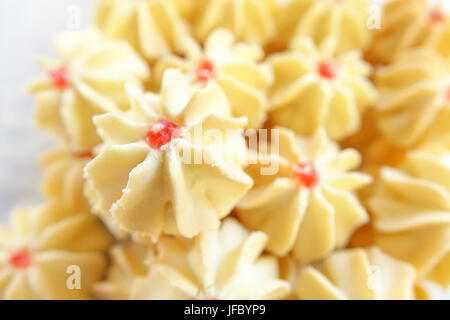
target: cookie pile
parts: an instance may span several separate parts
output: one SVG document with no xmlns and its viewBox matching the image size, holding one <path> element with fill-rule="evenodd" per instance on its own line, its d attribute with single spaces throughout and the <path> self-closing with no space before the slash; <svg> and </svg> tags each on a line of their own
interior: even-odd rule
<svg viewBox="0 0 450 320">
<path fill-rule="evenodd" d="M 55 43 L 58 59 L 39 58 L 44 74 L 28 87 L 35 100 L 36 125 L 54 135 L 60 146 L 40 158 L 45 177 L 41 189 L 47 200 L 42 204 L 12 211 L 9 226 L 0 228 L 0 299 L 430 299 L 442 297 L 450 288 L 450 14 L 424 0 L 393 0 L 383 7 L 365 0 L 99 0 L 93 29 L 58 34 Z"/>
</svg>

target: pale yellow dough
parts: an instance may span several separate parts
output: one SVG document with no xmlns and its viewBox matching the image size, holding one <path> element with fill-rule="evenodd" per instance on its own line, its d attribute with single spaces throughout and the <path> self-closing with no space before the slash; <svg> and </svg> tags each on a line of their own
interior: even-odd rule
<svg viewBox="0 0 450 320">
<path fill-rule="evenodd" d="M 276 36 L 277 27 L 274 18 L 274 8 L 275 10 L 274 0 L 195 0 L 197 3 L 196 12 L 193 18 L 193 28 L 195 36 L 201 41 L 204 41 L 213 30 L 217 28 L 226 28 L 233 32 L 236 38 L 251 43 L 266 44 Z"/>
<path fill-rule="evenodd" d="M 56 47 L 61 59 L 57 61 L 49 59 L 40 59 L 40 64 L 47 73 L 64 68 L 67 79 L 67 85 L 63 88 L 57 88 L 48 74 L 30 84 L 29 91 L 35 96 L 37 104 L 35 113 L 37 125 L 42 128 L 51 132 L 72 149 L 78 152 L 84 152 L 90 150 L 100 141 L 92 121 L 94 115 L 128 109 L 129 105 L 124 87 L 125 83 L 133 83 L 138 86 L 143 86 L 143 82 L 149 78 L 150 71 L 145 63 L 131 47 L 124 42 L 107 40 L 96 30 L 90 30 L 79 32 L 67 32 L 62 34 L 57 38 Z"/>
<path fill-rule="evenodd" d="M 407 300 L 414 299 L 414 292 L 415 270 L 411 265 L 395 259 L 387 255 L 378 248 L 374 247 L 367 249 L 348 249 L 335 252 L 324 260 L 318 268 L 311 266 L 304 267 L 300 270 L 295 289 L 298 298 L 303 299 L 326 300 L 342 300 L 346 299 L 357 300 Z"/>
<path fill-rule="evenodd" d="M 450 300 L 450 288 L 446 289 L 439 285 L 431 281 L 425 281 L 421 283 L 416 287 L 416 298 L 419 300 Z"/>
<path fill-rule="evenodd" d="M 131 45 L 147 59 L 152 60 L 170 53 L 176 53 L 183 54 L 191 38 L 187 24 L 183 21 L 179 14 L 190 15 L 191 7 L 192 4 L 186 5 L 186 1 L 180 0 L 100 0 L 97 7 L 96 14 L 96 24 L 108 37 L 125 41 Z"/>
<path fill-rule="evenodd" d="M 450 57 L 450 16 L 438 6 L 431 4 L 431 1 L 425 0 L 393 0 L 388 2 L 384 8 L 381 28 L 374 33 L 374 37 L 368 52 L 369 58 L 375 62 L 382 63 L 391 63 L 400 56 L 404 52 L 412 48 L 429 48 L 441 54 L 446 57 Z M 436 15 L 443 15 L 437 19 Z"/>
<path fill-rule="evenodd" d="M 388 66 L 378 69 L 376 76 L 376 85 L 379 90 L 379 97 L 376 108 L 377 125 L 383 135 L 391 142 L 401 147 L 426 149 L 435 151 L 450 150 L 450 132 L 447 127 L 450 120 L 450 63 L 429 49 L 415 49 L 402 54 L 396 62 Z"/>
<path fill-rule="evenodd" d="M 282 46 L 287 44 L 293 38 L 297 36 L 305 36 L 313 38 L 319 48 L 327 47 L 332 49 L 333 53 L 340 54 L 355 49 L 364 49 L 368 45 L 371 38 L 371 30 L 366 26 L 369 19 L 369 1 L 365 0 L 292 0 L 286 5 L 279 5 L 279 12 L 277 17 L 278 35 L 274 41 L 278 43 Z"/>
<path fill-rule="evenodd" d="M 359 153 L 353 149 L 339 150 L 338 146 L 327 138 L 324 130 L 319 130 L 311 139 L 296 137 L 292 131 L 279 128 L 279 154 L 261 155 L 259 163 L 249 165 L 247 170 L 254 180 L 255 186 L 238 205 L 237 213 L 241 221 L 251 230 L 260 230 L 266 233 L 269 237 L 267 248 L 269 252 L 281 257 L 292 251 L 293 256 L 300 261 L 309 262 L 323 258 L 338 248 L 345 247 L 353 232 L 368 221 L 368 215 L 353 192 L 370 183 L 372 179 L 368 175 L 351 171 L 359 167 L 361 160 Z M 304 164 L 309 162 L 314 166 L 318 176 L 318 183 L 308 188 L 293 176 L 293 165 Z M 272 175 L 262 175 L 262 168 L 274 167 L 275 163 L 279 169 Z"/>
<path fill-rule="evenodd" d="M 157 240 L 162 233 L 180 234 L 186 237 L 192 237 L 203 231 L 215 230 L 219 227 L 221 218 L 229 214 L 236 204 L 252 186 L 252 179 L 245 174 L 241 167 L 245 164 L 247 148 L 241 131 L 247 123 L 245 118 L 230 118 L 230 107 L 225 94 L 216 83 L 201 89 L 192 88 L 189 78 L 176 69 L 168 69 L 164 75 L 160 96 L 151 93 L 144 95 L 136 87 L 128 86 L 132 107 L 129 113 L 117 114 L 108 114 L 93 118 L 99 133 L 102 137 L 105 145 L 97 157 L 85 167 L 85 177 L 90 185 L 88 194 L 96 212 L 111 214 L 115 224 L 121 229 L 131 232 L 135 235 Z M 175 123 L 181 127 L 181 136 L 164 145 L 161 149 L 154 149 L 145 141 L 145 137 L 154 124 L 161 118 Z"/>
<path fill-rule="evenodd" d="M 172 299 L 223 300 L 235 299 L 239 300 L 258 299 L 282 299 L 289 291 L 289 286 L 287 282 L 279 279 L 278 267 L 276 259 L 269 255 L 262 255 L 267 238 L 262 232 L 249 232 L 236 220 L 228 217 L 221 225 L 219 230 L 202 233 L 193 240 L 178 238 L 163 238 L 157 245 L 157 255 L 149 260 L 150 271 L 148 276 L 137 279 L 133 285 L 131 299 Z"/>
<path fill-rule="evenodd" d="M 360 52 L 356 51 L 349 51 L 335 58 L 327 49 L 320 50 L 314 46 L 311 38 L 295 38 L 289 51 L 275 54 L 268 58 L 267 62 L 272 66 L 274 74 L 274 84 L 269 95 L 270 102 L 269 119 L 274 124 L 283 126 L 291 129 L 302 135 L 311 135 L 320 127 L 325 127 L 330 138 L 334 140 L 340 140 L 356 132 L 360 127 L 360 114 L 368 108 L 376 97 L 376 91 L 367 77 L 371 74 L 371 66 L 362 60 Z M 334 74 L 332 78 L 327 78 L 321 75 L 319 67 L 325 64 L 331 68 Z"/>
<path fill-rule="evenodd" d="M 93 153 L 80 154 L 65 148 L 44 153 L 40 158 L 40 163 L 44 170 L 44 180 L 42 186 L 42 190 L 45 195 L 53 199 L 57 200 L 67 208 L 71 210 L 79 210 L 83 211 L 85 209 L 90 210 L 89 204 L 83 193 L 84 189 L 83 169 L 86 164 L 94 157 Z"/>
<path fill-rule="evenodd" d="M 447 159 L 431 154 L 416 151 L 409 153 L 399 168 L 385 167 L 381 169 L 380 178 L 368 203 L 374 219 L 374 227 L 376 231 L 375 242 L 387 253 L 395 257 L 406 261 L 414 265 L 418 274 L 418 281 L 428 279 L 436 282 L 447 288 L 450 284 L 450 227 L 450 166 Z"/>
<path fill-rule="evenodd" d="M 0 226 L 0 300 L 330 300 L 421 300 L 450 299 L 450 13 L 426 0 L 97 0 L 92 29 L 59 33 L 55 42 L 57 58 L 38 58 L 43 74 L 27 87 L 35 100 L 34 119 L 37 126 L 53 135 L 60 142 L 56 148 L 41 155 L 43 204 L 12 211 L 9 226 Z"/>
<path fill-rule="evenodd" d="M 25 209 L 17 210 L 11 215 L 11 228 L 0 227 L 0 299 L 89 299 L 92 285 L 101 279 L 106 266 L 105 251 L 110 245 L 111 239 L 108 232 L 95 216 L 89 213 L 78 213 L 66 209 L 56 201 L 51 203 Z M 15 267 L 11 259 L 17 252 L 24 249 L 28 250 L 30 257 L 29 266 L 22 268 Z M 68 279 L 72 273 L 70 266 L 79 266 L 81 285 L 80 289 L 70 289 L 67 285 Z"/>
<path fill-rule="evenodd" d="M 149 245 L 140 244 L 129 241 L 124 241 L 110 248 L 110 264 L 107 275 L 105 280 L 97 283 L 93 286 L 93 296 L 99 299 L 114 300 L 129 300 L 133 284 L 136 278 L 145 276 L 148 272 L 148 268 L 145 263 L 151 252 L 151 246 Z"/>
<path fill-rule="evenodd" d="M 178 68 L 189 76 L 193 84 L 204 86 L 210 81 L 216 81 L 225 92 L 231 105 L 232 115 L 236 117 L 244 116 L 248 118 L 248 127 L 255 128 L 260 127 L 266 119 L 266 113 L 268 105 L 266 92 L 273 79 L 270 68 L 260 63 L 264 56 L 264 51 L 259 45 L 236 42 L 232 33 L 226 29 L 216 29 L 207 37 L 203 51 L 199 44 L 193 43 L 185 59 L 172 55 L 165 56 L 159 60 L 154 69 L 156 83 L 160 84 L 164 71 L 169 68 Z M 213 64 L 213 75 L 209 80 L 201 81 L 198 77 L 198 71 L 204 61 Z"/>
</svg>

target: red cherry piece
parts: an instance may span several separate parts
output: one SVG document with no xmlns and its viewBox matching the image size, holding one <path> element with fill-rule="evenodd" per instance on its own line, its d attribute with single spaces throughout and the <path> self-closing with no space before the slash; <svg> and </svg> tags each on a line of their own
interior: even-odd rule
<svg viewBox="0 0 450 320">
<path fill-rule="evenodd" d="M 12 254 L 9 261 L 12 266 L 16 269 L 24 269 L 28 267 L 31 263 L 31 254 L 28 249 L 22 249 L 17 251 Z"/>
<path fill-rule="evenodd" d="M 207 81 L 213 77 L 214 77 L 215 73 L 214 65 L 213 64 L 210 60 L 204 59 L 199 64 L 197 68 L 197 80 L 201 82 L 203 82 Z"/>
<path fill-rule="evenodd" d="M 430 20 L 433 22 L 442 22 L 444 20 L 444 16 L 443 12 L 437 9 L 435 9 L 430 12 Z"/>
<path fill-rule="evenodd" d="M 61 67 L 61 68 L 54 70 L 50 71 L 49 74 L 52 82 L 55 87 L 62 90 L 68 87 L 69 82 L 67 73 L 67 69 L 65 67 Z"/>
<path fill-rule="evenodd" d="M 85 159 L 89 158 L 93 158 L 94 156 L 93 152 L 90 150 L 86 151 L 80 151 L 74 152 L 72 153 L 75 158 Z"/>
<path fill-rule="evenodd" d="M 305 163 L 298 164 L 293 166 L 293 176 L 305 186 L 308 188 L 312 188 L 313 187 L 318 183 L 319 179 L 319 177 L 315 167 L 313 163 L 309 162 L 305 162 Z"/>
<path fill-rule="evenodd" d="M 145 140 L 150 147 L 154 149 L 160 150 L 162 146 L 166 145 L 174 139 L 179 138 L 181 134 L 181 127 L 173 123 L 163 119 L 158 121 L 152 125 L 151 129 L 148 132 L 145 138 Z"/>
<path fill-rule="evenodd" d="M 334 78 L 336 74 L 335 69 L 330 62 L 320 62 L 317 68 L 317 72 L 319 73 L 321 77 L 328 79 L 332 79 Z"/>
</svg>

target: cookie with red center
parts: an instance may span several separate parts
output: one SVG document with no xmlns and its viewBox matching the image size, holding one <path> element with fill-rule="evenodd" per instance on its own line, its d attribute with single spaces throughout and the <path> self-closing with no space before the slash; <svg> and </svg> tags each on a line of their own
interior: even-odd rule
<svg viewBox="0 0 450 320">
<path fill-rule="evenodd" d="M 354 171 L 361 165 L 361 157 L 355 149 L 340 150 L 337 144 L 329 140 L 323 128 L 309 138 L 297 136 L 291 131 L 277 127 L 278 132 L 274 130 L 268 148 L 273 154 L 260 153 L 258 163 L 249 165 L 246 172 L 254 179 L 254 187 L 238 205 L 236 211 L 238 216 L 245 226 L 253 230 L 261 230 L 268 235 L 267 251 L 279 256 L 291 255 L 302 263 L 315 261 L 325 257 L 336 249 L 345 247 L 353 232 L 368 221 L 368 215 L 356 196 L 356 191 L 371 182 L 370 176 Z"/>
<path fill-rule="evenodd" d="M 301 135 L 311 135 L 321 127 L 325 128 L 329 137 L 334 140 L 339 141 L 357 132 L 360 126 L 361 114 L 372 104 L 376 96 L 376 91 L 369 79 L 372 67 L 363 60 L 361 52 L 351 51 L 338 56 L 331 56 L 326 48 L 316 46 L 310 38 L 299 37 L 292 40 L 289 50 L 271 55 L 267 61 L 272 67 L 274 74 L 274 84 L 269 92 L 270 106 L 268 116 L 272 124 L 286 127 Z"/>
<path fill-rule="evenodd" d="M 230 107 L 225 93 L 216 83 L 210 82 L 201 87 L 192 84 L 189 77 L 177 69 L 168 69 L 165 73 L 160 94 L 155 94 L 148 100 L 144 93 L 134 86 L 127 86 L 133 108 L 126 113 L 101 115 L 93 119 L 105 143 L 100 152 L 85 168 L 84 174 L 88 185 L 88 195 L 96 213 L 109 217 L 117 228 L 136 236 L 148 238 L 156 241 L 164 234 L 175 234 L 190 238 L 202 232 L 218 229 L 221 218 L 226 217 L 251 186 L 252 182 L 242 169 L 248 151 L 241 131 L 247 123 L 245 118 L 234 118 L 230 116 Z M 104 171 L 106 164 L 109 169 Z"/>
<path fill-rule="evenodd" d="M 215 29 L 208 37 L 203 46 L 199 43 L 193 43 L 188 52 L 183 58 L 172 54 L 163 57 L 155 64 L 153 76 L 156 86 L 160 85 L 164 71 L 170 68 L 177 68 L 189 76 L 193 85 L 204 86 L 213 81 L 219 84 L 228 97 L 231 107 L 232 115 L 236 117 L 244 116 L 248 118 L 250 128 L 260 127 L 266 119 L 268 104 L 266 92 L 272 81 L 272 76 L 270 68 L 262 63 L 264 52 L 261 46 L 256 44 L 242 43 L 237 42 L 232 33 L 225 29 Z"/>
<path fill-rule="evenodd" d="M 45 70 L 46 74 L 32 83 L 28 90 L 36 99 L 35 121 L 39 127 L 48 131 L 70 148 L 76 150 L 86 150 L 94 148 L 100 141 L 99 137 L 92 122 L 92 116 L 107 112 L 127 110 L 129 106 L 126 96 L 125 83 L 130 82 L 141 85 L 148 79 L 150 72 L 146 62 L 126 43 L 109 39 L 96 30 L 78 32 L 67 32 L 60 35 L 55 42 L 59 60 L 44 58 L 38 60 L 41 67 Z"/>
<path fill-rule="evenodd" d="M 112 240 L 110 234 L 98 219 L 88 211 L 83 213 L 68 209 L 56 201 L 32 207 L 15 210 L 11 215 L 11 226 L 0 228 L 0 272 L 3 276 L 0 285 L 0 300 L 70 300 L 87 299 L 91 298 L 91 288 L 95 282 L 101 279 L 106 268 L 105 250 L 110 246 Z M 66 284 L 69 275 L 74 274 L 68 266 L 77 266 L 81 272 L 81 283 L 74 282 L 75 286 L 81 285 L 76 291 Z"/>
<path fill-rule="evenodd" d="M 448 40 L 450 36 L 450 23 L 449 14 L 440 5 L 433 4 L 434 1 L 418 0 L 392 0 L 387 2 L 383 9 L 383 20 L 381 28 L 374 30 L 374 37 L 368 50 L 367 55 L 371 62 L 381 64 L 389 64 L 399 60 L 401 55 L 412 49 L 423 48 L 428 48 L 437 52 L 447 58 L 450 57 L 450 46 L 448 46 Z M 401 28 L 397 27 L 401 24 Z"/>
</svg>

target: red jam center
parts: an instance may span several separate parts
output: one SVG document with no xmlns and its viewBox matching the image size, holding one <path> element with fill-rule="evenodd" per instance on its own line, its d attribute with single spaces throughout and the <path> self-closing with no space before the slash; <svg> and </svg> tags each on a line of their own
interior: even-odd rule
<svg viewBox="0 0 450 320">
<path fill-rule="evenodd" d="M 54 70 L 50 71 L 49 74 L 52 82 L 55 87 L 62 90 L 68 87 L 69 82 L 67 73 L 67 69 L 65 67 L 61 67 L 61 68 Z"/>
<path fill-rule="evenodd" d="M 77 151 L 72 153 L 72 154 L 75 158 L 86 159 L 93 158 L 94 156 L 93 152 L 90 150 L 86 151 Z"/>
<path fill-rule="evenodd" d="M 180 137 L 181 133 L 181 127 L 173 123 L 163 119 L 153 124 L 151 128 L 146 135 L 145 140 L 151 148 L 159 150 L 163 146 L 167 144 L 173 140 Z"/>
<path fill-rule="evenodd" d="M 9 261 L 12 266 L 16 269 L 24 269 L 28 267 L 31 263 L 31 254 L 28 249 L 21 249 L 21 250 L 14 252 L 11 256 Z"/>
<path fill-rule="evenodd" d="M 434 22 L 438 23 L 443 21 L 444 20 L 444 16 L 443 12 L 437 9 L 435 9 L 430 12 L 430 18 L 432 22 Z"/>
<path fill-rule="evenodd" d="M 215 76 L 215 71 L 213 63 L 210 60 L 204 59 L 199 64 L 197 68 L 197 80 L 201 82 L 203 82 L 207 81 L 213 77 Z"/>
<path fill-rule="evenodd" d="M 317 67 L 317 71 L 320 75 L 322 77 L 328 79 L 332 79 L 335 77 L 336 73 L 335 69 L 331 63 L 329 62 L 320 62 Z"/>
<path fill-rule="evenodd" d="M 450 102 L 450 87 L 448 87 L 447 89 L 446 98 L 447 96 L 447 101 Z"/>
<path fill-rule="evenodd" d="M 301 182 L 302 184 L 308 188 L 312 188 L 313 187 L 318 183 L 319 179 L 319 177 L 314 165 L 310 162 L 306 162 L 304 163 L 298 164 L 293 166 L 293 174 L 294 178 Z"/>
</svg>

